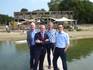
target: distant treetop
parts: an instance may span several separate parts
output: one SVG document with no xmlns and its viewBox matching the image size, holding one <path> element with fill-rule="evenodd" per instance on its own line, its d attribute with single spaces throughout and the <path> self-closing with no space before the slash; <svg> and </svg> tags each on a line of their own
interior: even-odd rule
<svg viewBox="0 0 93 70">
<path fill-rule="evenodd" d="M 28 9 L 24 8 L 23 9 L 22 7 L 21 12 L 28 12 Z"/>
</svg>

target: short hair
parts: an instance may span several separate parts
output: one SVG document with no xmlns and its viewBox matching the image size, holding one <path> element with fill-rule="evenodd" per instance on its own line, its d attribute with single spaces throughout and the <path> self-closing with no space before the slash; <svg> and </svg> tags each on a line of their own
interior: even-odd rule
<svg viewBox="0 0 93 70">
<path fill-rule="evenodd" d="M 62 25 L 63 27 L 63 24 L 59 24 L 57 25 Z"/>
<path fill-rule="evenodd" d="M 48 24 L 52 23 L 53 25 L 53 22 L 51 21 L 49 22 L 48 23 Z"/>
<path fill-rule="evenodd" d="M 35 27 L 35 22 L 31 22 L 30 24 L 33 24 Z"/>
<path fill-rule="evenodd" d="M 63 28 L 65 26 L 62 24 L 57 24 L 59 25 L 57 26 L 62 25 Z"/>
</svg>

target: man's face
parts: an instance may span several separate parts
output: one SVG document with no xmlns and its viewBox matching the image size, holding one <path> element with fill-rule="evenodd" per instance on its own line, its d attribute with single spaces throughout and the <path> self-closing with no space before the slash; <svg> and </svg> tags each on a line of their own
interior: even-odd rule
<svg viewBox="0 0 93 70">
<path fill-rule="evenodd" d="M 45 25 L 40 25 L 40 32 L 44 32 L 45 30 Z"/>
<path fill-rule="evenodd" d="M 31 23 L 30 27 L 31 25 L 31 30 L 34 30 L 35 28 L 35 23 Z"/>
<path fill-rule="evenodd" d="M 52 22 L 48 24 L 48 28 L 51 29 L 53 28 L 53 23 Z"/>
<path fill-rule="evenodd" d="M 63 25 L 58 25 L 58 29 L 59 31 L 63 31 Z"/>
</svg>

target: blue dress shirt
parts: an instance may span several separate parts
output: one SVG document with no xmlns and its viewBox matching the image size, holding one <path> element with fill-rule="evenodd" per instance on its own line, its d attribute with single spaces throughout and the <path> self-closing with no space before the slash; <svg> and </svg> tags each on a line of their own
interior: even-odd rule
<svg viewBox="0 0 93 70">
<path fill-rule="evenodd" d="M 56 47 L 61 48 L 66 48 L 67 46 L 68 44 L 69 46 L 69 36 L 66 32 L 63 31 L 59 33 L 58 31 L 56 34 Z"/>
<path fill-rule="evenodd" d="M 30 32 L 31 39 L 32 41 L 31 40 L 31 45 L 35 45 L 34 36 L 35 38 L 36 31 L 34 30 Z"/>
</svg>

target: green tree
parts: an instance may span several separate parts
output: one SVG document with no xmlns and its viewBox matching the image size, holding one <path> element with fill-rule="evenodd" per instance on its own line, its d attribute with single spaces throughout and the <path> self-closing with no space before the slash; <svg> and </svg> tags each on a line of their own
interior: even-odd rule
<svg viewBox="0 0 93 70">
<path fill-rule="evenodd" d="M 92 17 L 93 13 L 93 3 L 88 0 L 60 0 L 59 2 L 61 2 L 57 4 L 57 7 L 55 7 L 56 5 L 54 0 L 50 0 L 52 1 L 48 4 L 49 6 L 49 10 L 53 10 L 53 11 L 57 10 L 64 11 L 73 11 L 74 15 L 74 18 L 78 19 L 78 22 L 81 23 L 93 23 L 93 15 Z M 52 4 L 53 2 L 53 6 Z M 55 8 L 56 8 L 56 9 L 55 10 Z M 57 1 L 57 2 L 58 2 L 58 1 Z"/>
<path fill-rule="evenodd" d="M 28 12 L 28 9 L 24 8 L 23 9 L 22 7 L 21 12 Z"/>
<path fill-rule="evenodd" d="M 6 15 L 0 14 L 0 24 L 2 25 L 7 23 L 11 21 L 12 19 L 13 21 L 13 18 L 8 16 L 9 15 Z"/>
<path fill-rule="evenodd" d="M 58 11 L 60 9 L 58 8 L 61 1 L 64 1 L 62 0 L 50 0 L 52 1 L 48 3 L 49 9 L 51 11 Z"/>
</svg>

